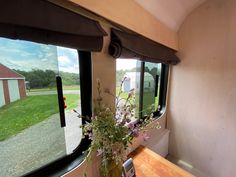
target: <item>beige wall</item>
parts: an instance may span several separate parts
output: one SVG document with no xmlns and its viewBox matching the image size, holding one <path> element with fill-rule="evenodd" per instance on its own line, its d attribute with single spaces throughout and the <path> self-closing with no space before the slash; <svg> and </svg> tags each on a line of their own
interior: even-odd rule
<svg viewBox="0 0 236 177">
<path fill-rule="evenodd" d="M 180 64 L 172 68 L 171 79 L 170 93 L 169 97 L 168 124 L 171 131 L 169 153 L 191 164 L 195 167 L 213 177 L 231 177 L 236 176 L 236 81 L 236 0 L 209 0 L 197 9 L 186 19 L 179 32 L 179 55 L 182 61 Z"/>
<path fill-rule="evenodd" d="M 103 17 L 111 21 L 128 29 L 136 32 L 151 39 L 169 47 L 174 49 L 178 48 L 177 32 L 169 28 L 165 24 L 158 20 L 133 0 L 76 0 L 70 0 L 70 1 Z"/>
<path fill-rule="evenodd" d="M 116 61 L 112 56 L 108 54 L 108 48 L 110 41 L 110 30 L 111 26 L 107 24 L 103 23 L 102 25 L 104 30 L 107 32 L 108 36 L 104 37 L 104 41 L 103 48 L 101 52 L 93 52 L 92 55 L 92 73 L 93 93 L 93 97 L 94 99 L 98 97 L 97 84 L 97 79 L 99 79 L 103 89 L 108 89 L 112 92 L 111 93 L 115 94 L 116 88 Z M 115 105 L 115 98 L 111 96 L 106 95 L 102 98 L 104 99 L 104 103 L 111 105 Z"/>
</svg>

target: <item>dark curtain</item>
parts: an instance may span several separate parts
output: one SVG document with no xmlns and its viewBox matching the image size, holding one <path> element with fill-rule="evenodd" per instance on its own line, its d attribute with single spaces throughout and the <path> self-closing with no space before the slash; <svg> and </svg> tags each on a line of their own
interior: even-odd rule
<svg viewBox="0 0 236 177">
<path fill-rule="evenodd" d="M 58 6 L 52 3 L 45 0 L 0 0 L 0 36 L 15 39 L 30 40 L 28 41 L 39 42 L 49 44 L 53 44 L 68 47 L 75 48 L 86 51 L 101 51 L 103 44 L 103 36 L 107 35 L 98 22 Z"/>
<path fill-rule="evenodd" d="M 180 59 L 175 55 L 176 51 L 163 45 L 146 38 L 140 35 L 136 34 L 129 33 L 121 31 L 115 29 L 111 29 L 111 42 L 109 46 L 109 54 L 115 58 L 133 58 L 145 61 L 157 63 L 171 64 L 174 65 L 180 62 Z"/>
</svg>

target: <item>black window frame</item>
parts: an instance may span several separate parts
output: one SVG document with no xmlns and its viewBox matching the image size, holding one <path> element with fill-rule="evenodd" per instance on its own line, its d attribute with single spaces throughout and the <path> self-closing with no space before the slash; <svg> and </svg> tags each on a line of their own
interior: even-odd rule
<svg viewBox="0 0 236 177">
<path fill-rule="evenodd" d="M 43 177 L 56 176 L 60 176 L 70 171 L 76 167 L 84 160 L 85 156 L 84 151 L 86 151 L 91 143 L 91 140 L 86 136 L 82 138 L 80 143 L 73 153 L 58 159 L 26 174 L 22 176 L 25 177 L 40 177 L 45 176 Z M 79 59 L 80 79 L 80 85 L 81 103 L 81 107 L 82 115 L 85 116 L 91 117 L 92 115 L 92 67 L 91 52 L 78 50 Z M 82 124 L 86 124 L 86 120 L 82 119 Z"/>
<path fill-rule="evenodd" d="M 167 64 L 163 64 L 162 62 L 161 67 L 160 85 L 159 100 L 159 101 L 157 110 L 153 113 L 155 115 L 153 116 L 159 117 L 163 114 L 166 108 L 167 94 L 168 86 L 169 70 L 169 65 Z"/>
<path fill-rule="evenodd" d="M 159 102 L 157 108 L 153 113 L 154 117 L 159 117 L 164 113 L 166 106 L 166 102 L 168 83 L 169 66 L 170 65 L 161 63 L 161 74 L 159 80 L 160 78 L 160 87 L 159 98 Z M 142 111 L 143 109 L 143 100 L 144 84 L 145 62 L 143 61 L 141 61 L 140 82 L 140 86 L 139 99 L 139 119 L 141 119 L 145 118 Z"/>
</svg>

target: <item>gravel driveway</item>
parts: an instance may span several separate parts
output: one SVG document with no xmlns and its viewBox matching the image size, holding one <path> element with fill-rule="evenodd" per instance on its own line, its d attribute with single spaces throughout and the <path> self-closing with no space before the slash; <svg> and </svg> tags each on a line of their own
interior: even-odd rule
<svg viewBox="0 0 236 177">
<path fill-rule="evenodd" d="M 72 152 L 79 143 L 82 135 L 82 130 L 78 127 L 80 127 L 81 121 L 74 112 L 70 111 L 66 111 L 66 120 L 67 128 L 61 128 L 58 114 L 53 115 L 48 119 L 29 128 L 23 131 L 15 136 L 8 139 L 4 141 L 0 142 L 0 177 L 13 177 L 22 175 L 37 168 L 63 156 Z"/>
<path fill-rule="evenodd" d="M 52 95 L 57 94 L 57 91 L 40 91 L 38 92 L 27 92 L 27 96 L 38 95 Z M 63 94 L 80 94 L 80 90 L 63 90 Z"/>
</svg>

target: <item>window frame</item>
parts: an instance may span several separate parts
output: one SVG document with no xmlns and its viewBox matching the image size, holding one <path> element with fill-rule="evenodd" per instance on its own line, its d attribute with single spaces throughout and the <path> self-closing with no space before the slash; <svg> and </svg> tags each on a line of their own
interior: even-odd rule
<svg viewBox="0 0 236 177">
<path fill-rule="evenodd" d="M 159 99 L 157 110 L 153 111 L 154 117 L 160 117 L 163 113 L 165 109 L 166 103 L 167 86 L 168 82 L 168 78 L 169 66 L 166 64 L 161 63 L 161 69 L 160 82 Z M 140 99 L 140 103 L 139 108 L 141 108 L 140 111 L 140 118 L 144 118 L 144 116 L 142 114 L 143 106 L 144 82 L 145 64 L 147 62 L 142 61 L 141 68 L 140 88 L 140 96 L 139 94 Z M 158 93 L 158 88 L 157 91 Z"/>
<path fill-rule="evenodd" d="M 161 66 L 161 70 L 160 83 L 159 100 L 158 106 L 157 110 L 153 113 L 154 115 L 154 117 L 160 117 L 164 112 L 166 108 L 167 95 L 168 85 L 169 69 L 169 65 L 165 64 L 162 63 Z"/>
<path fill-rule="evenodd" d="M 157 108 L 153 113 L 154 117 L 159 117 L 164 113 L 166 106 L 167 91 L 168 87 L 168 82 L 169 66 L 170 65 L 166 64 L 161 63 L 161 74 L 159 80 L 160 78 L 160 87 L 159 96 L 159 100 Z M 139 115 L 138 119 L 142 119 L 146 118 L 143 116 L 143 102 L 144 86 L 144 82 L 145 64 L 146 63 L 145 61 L 141 61 L 140 74 L 140 81 L 139 98 Z M 149 63 L 151 63 L 150 61 Z M 157 62 L 156 64 L 158 64 Z M 158 92 L 158 89 L 157 90 Z"/>
</svg>

